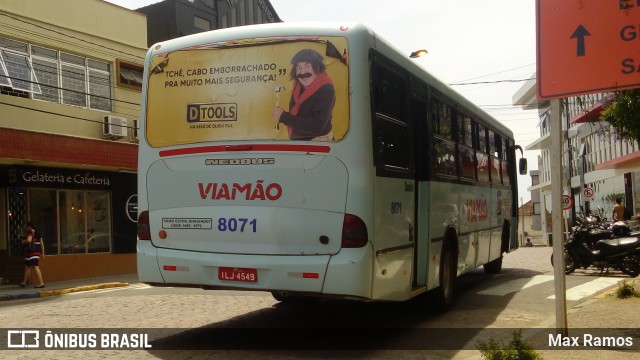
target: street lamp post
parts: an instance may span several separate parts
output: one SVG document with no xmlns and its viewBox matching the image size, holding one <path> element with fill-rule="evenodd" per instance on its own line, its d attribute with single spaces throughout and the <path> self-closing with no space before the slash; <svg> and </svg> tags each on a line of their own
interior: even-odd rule
<svg viewBox="0 0 640 360">
<path fill-rule="evenodd" d="M 429 52 L 428 51 L 424 49 L 420 49 L 420 50 L 413 51 L 410 55 L 410 58 L 417 58 L 425 55 Z"/>
</svg>

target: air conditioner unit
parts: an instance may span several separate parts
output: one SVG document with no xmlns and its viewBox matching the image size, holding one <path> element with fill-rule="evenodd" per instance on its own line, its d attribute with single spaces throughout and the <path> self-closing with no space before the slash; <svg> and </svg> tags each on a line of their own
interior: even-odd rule
<svg viewBox="0 0 640 360">
<path fill-rule="evenodd" d="M 127 137 L 127 122 L 126 118 L 114 116 L 109 115 L 104 117 L 103 130 L 103 134 L 105 137 L 114 138 Z"/>
<path fill-rule="evenodd" d="M 132 141 L 137 142 L 139 139 L 138 133 L 139 127 L 139 120 L 133 118 L 131 128 L 129 132 L 129 137 L 130 141 Z"/>
</svg>

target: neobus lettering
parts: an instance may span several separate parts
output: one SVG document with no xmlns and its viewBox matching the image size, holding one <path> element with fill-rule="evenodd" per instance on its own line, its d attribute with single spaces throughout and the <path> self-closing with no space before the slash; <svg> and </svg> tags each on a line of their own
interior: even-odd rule
<svg viewBox="0 0 640 360">
<path fill-rule="evenodd" d="M 263 187 L 263 180 L 257 180 L 255 185 L 250 183 L 242 185 L 234 182 L 229 190 L 229 185 L 225 183 L 220 184 L 216 183 L 198 183 L 199 192 L 202 199 L 221 200 L 221 199 L 228 200 L 244 199 L 247 200 L 269 200 L 273 201 L 277 200 L 282 196 L 283 190 L 280 184 L 273 183 Z"/>
<path fill-rule="evenodd" d="M 205 165 L 250 165 L 271 164 L 275 164 L 275 158 L 238 158 L 236 159 L 209 159 L 205 160 Z"/>
</svg>

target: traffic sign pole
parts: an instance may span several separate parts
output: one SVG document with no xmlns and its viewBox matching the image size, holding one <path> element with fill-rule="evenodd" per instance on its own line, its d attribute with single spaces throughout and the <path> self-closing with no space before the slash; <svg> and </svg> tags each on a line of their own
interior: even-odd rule
<svg viewBox="0 0 640 360">
<path fill-rule="evenodd" d="M 564 255 L 563 212 L 562 205 L 562 201 L 552 201 L 552 226 L 553 248 L 553 259 L 556 313 L 556 331 L 564 336 L 568 336 L 568 330 L 566 306 L 566 292 Z M 561 124 L 562 114 L 562 107 L 559 99 L 555 99 L 551 101 L 550 115 L 551 129 L 551 154 L 562 154 L 562 128 Z M 562 156 L 553 156 L 551 162 L 551 178 L 552 182 L 551 186 L 553 199 L 562 199 L 563 195 Z"/>
</svg>

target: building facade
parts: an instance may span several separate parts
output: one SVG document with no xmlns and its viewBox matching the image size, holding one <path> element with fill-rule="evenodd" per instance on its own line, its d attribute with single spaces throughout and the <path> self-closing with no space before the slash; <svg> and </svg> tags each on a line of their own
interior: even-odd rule
<svg viewBox="0 0 640 360">
<path fill-rule="evenodd" d="M 146 19 L 144 15 L 98 0 L 80 1 L 74 0 L 4 1 L 0 7 L 0 167 L 0 207 L 5 215 L 0 225 L 0 277 L 15 282 L 21 278 L 24 269 L 21 242 L 27 221 L 33 221 L 44 241 L 46 257 L 40 264 L 46 282 L 50 281 L 135 272 L 136 218 L 137 119 L 140 112 L 141 72 L 146 51 Z"/>
<path fill-rule="evenodd" d="M 535 80 L 526 83 L 513 97 L 514 105 L 521 105 L 525 109 L 538 108 L 540 137 L 525 148 L 525 150 L 538 150 L 542 153 L 538 161 L 538 178 L 529 189 L 532 194 L 532 199 L 539 199 L 540 226 L 543 233 L 551 244 L 552 222 L 552 214 L 551 173 L 550 163 L 551 157 L 561 156 L 563 161 L 564 194 L 569 196 L 572 200 L 570 209 L 562 212 L 566 227 L 572 225 L 577 215 L 597 213 L 611 220 L 613 207 L 616 199 L 622 199 L 628 218 L 640 213 L 640 150 L 637 141 L 629 141 L 621 138 L 610 124 L 598 118 L 607 102 L 613 100 L 613 94 L 609 93 L 592 94 L 572 97 L 560 100 L 562 105 L 563 154 L 551 154 L 549 102 L 538 102 L 535 95 Z"/>
<path fill-rule="evenodd" d="M 6 216 L 0 223 L 0 279 L 16 283 L 21 280 L 24 269 L 21 241 L 27 221 L 35 222 L 45 245 L 46 258 L 40 264 L 46 282 L 136 272 L 137 170 L 137 123 L 140 111 L 143 65 L 149 43 L 222 27 L 281 21 L 268 0 L 168 0 L 134 11 L 100 0 L 31 0 L 26 1 L 5 1 L 0 4 L 0 165 L 0 208 Z"/>
</svg>

